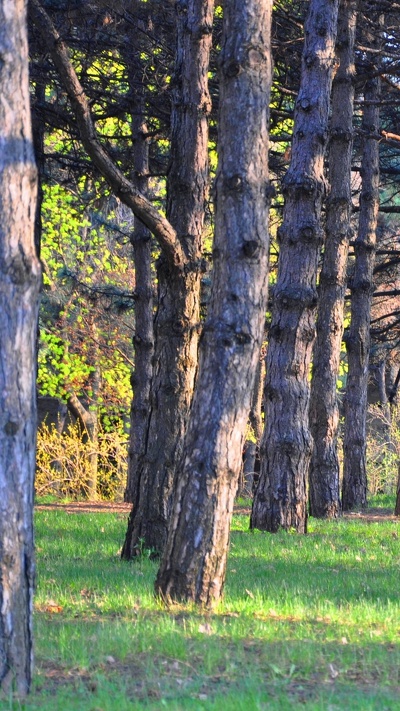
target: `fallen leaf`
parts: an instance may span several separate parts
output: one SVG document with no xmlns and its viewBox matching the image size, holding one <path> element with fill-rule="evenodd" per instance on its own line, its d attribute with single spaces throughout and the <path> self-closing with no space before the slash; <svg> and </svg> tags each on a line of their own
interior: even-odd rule
<svg viewBox="0 0 400 711">
<path fill-rule="evenodd" d="M 330 675 L 333 680 L 339 676 L 339 671 L 331 664 L 329 664 Z"/>
<path fill-rule="evenodd" d="M 44 611 L 49 613 L 56 614 L 62 612 L 63 608 L 54 601 L 50 599 L 44 607 Z"/>
<path fill-rule="evenodd" d="M 212 629 L 210 624 L 208 623 L 204 623 L 206 624 L 200 624 L 198 629 L 200 633 L 210 635 L 212 634 Z"/>
<path fill-rule="evenodd" d="M 254 595 L 250 590 L 246 589 L 245 590 L 245 591 L 250 598 L 253 599 L 254 599 L 255 596 Z"/>
</svg>

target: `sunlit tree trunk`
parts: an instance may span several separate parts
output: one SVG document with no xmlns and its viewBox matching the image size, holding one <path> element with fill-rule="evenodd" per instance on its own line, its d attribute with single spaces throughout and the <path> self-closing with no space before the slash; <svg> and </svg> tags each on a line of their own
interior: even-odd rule
<svg viewBox="0 0 400 711">
<path fill-rule="evenodd" d="M 138 472 L 139 489 L 130 517 L 122 554 L 125 560 L 135 556 L 144 545 L 155 552 L 161 552 L 165 544 L 171 511 L 171 499 L 177 461 L 181 454 L 197 369 L 200 305 L 201 253 L 206 198 L 208 190 L 208 119 L 210 108 L 208 88 L 208 73 L 214 0 L 185 0 L 177 4 L 178 35 L 171 124 L 171 158 L 167 190 L 167 217 L 176 230 L 188 260 L 187 266 L 184 270 L 171 269 L 171 264 L 161 256 L 158 263 L 157 276 L 158 289 L 155 322 L 154 363 L 146 451 L 143 463 Z"/>
<path fill-rule="evenodd" d="M 26 3 L 22 0 L 0 0 L 0 688 L 9 694 L 13 689 L 22 695 L 29 691 L 32 671 L 32 617 L 34 573 L 33 528 L 32 523 L 36 433 L 36 397 L 35 393 L 36 357 L 36 337 L 40 267 L 35 253 L 34 236 L 34 223 L 36 203 L 36 179 L 29 108 L 28 59 L 26 28 Z"/>
<path fill-rule="evenodd" d="M 261 449 L 261 473 L 253 504 L 250 527 L 276 532 L 280 527 L 304 533 L 307 527 L 307 502 L 306 481 L 311 453 L 311 437 L 308 421 L 310 363 L 315 333 L 315 313 L 317 301 L 316 278 L 322 238 L 321 207 L 326 187 L 324 175 L 324 156 L 327 138 L 331 87 L 335 60 L 338 2 L 311 0 L 305 26 L 305 43 L 303 53 L 300 91 L 296 102 L 291 163 L 283 182 L 285 198 L 284 219 L 279 231 L 280 247 L 277 285 L 274 290 L 274 303 L 266 363 L 265 402 L 265 425 Z"/>
<path fill-rule="evenodd" d="M 272 2 L 264 0 L 233 0 L 225 5 L 221 63 L 219 136 L 219 164 L 216 185 L 216 210 L 213 284 L 210 304 L 202 338 L 198 381 L 189 420 L 182 459 L 179 467 L 168 539 L 156 581 L 156 591 L 165 599 L 180 599 L 210 605 L 219 599 L 224 586 L 231 517 L 241 464 L 243 443 L 262 339 L 267 299 L 268 245 L 268 107 L 271 81 L 270 28 Z"/>
<path fill-rule="evenodd" d="M 317 323 L 317 335 L 313 357 L 313 372 L 310 402 L 310 428 L 314 443 L 309 475 L 309 492 L 310 514 L 316 517 L 337 517 L 341 510 L 340 501 L 339 462 L 337 450 L 337 439 L 339 420 L 339 411 L 337 399 L 337 385 L 343 329 L 344 302 L 347 285 L 347 261 L 351 228 L 350 224 L 352 200 L 351 188 L 352 134 L 355 71 L 354 62 L 354 43 L 356 22 L 357 0 L 341 0 L 339 7 L 337 45 L 337 58 L 339 66 L 332 84 L 332 111 L 330 133 L 329 168 L 330 189 L 326 210 L 326 238 L 322 269 L 320 277 Z"/>
<path fill-rule="evenodd" d="M 379 205 L 379 142 L 370 135 L 379 133 L 380 111 L 379 107 L 380 89 L 380 80 L 375 66 L 375 54 L 370 66 L 371 77 L 366 84 L 364 94 L 364 105 L 362 128 L 364 134 L 364 142 L 361 169 L 362 183 L 360 201 L 358 236 L 355 242 L 355 264 L 350 286 L 351 290 L 351 318 L 350 327 L 345 339 L 348 358 L 348 371 L 345 402 L 344 464 L 343 476 L 342 505 L 344 511 L 366 507 L 367 503 L 366 439 L 367 392 L 369 365 L 370 337 L 370 317 L 373 288 L 373 270 L 375 259 L 377 222 Z"/>
</svg>

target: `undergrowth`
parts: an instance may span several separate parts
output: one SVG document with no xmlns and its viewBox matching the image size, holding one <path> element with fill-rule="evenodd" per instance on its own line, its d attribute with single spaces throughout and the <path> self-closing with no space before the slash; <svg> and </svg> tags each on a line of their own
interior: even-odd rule
<svg viewBox="0 0 400 711">
<path fill-rule="evenodd" d="M 127 475 L 127 434 L 116 429 L 112 431 L 100 430 L 95 442 L 87 442 L 77 424 L 68 426 L 61 434 L 54 425 L 43 423 L 38 430 L 35 487 L 37 497 L 53 496 L 61 500 L 68 498 L 88 498 L 90 483 L 93 476 L 91 455 L 95 454 L 97 458 L 97 493 L 100 498 L 111 500 L 121 498 Z"/>
</svg>

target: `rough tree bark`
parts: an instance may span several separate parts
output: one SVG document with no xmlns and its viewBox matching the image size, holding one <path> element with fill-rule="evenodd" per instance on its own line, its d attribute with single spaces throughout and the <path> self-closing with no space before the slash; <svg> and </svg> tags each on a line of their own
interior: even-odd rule
<svg viewBox="0 0 400 711">
<path fill-rule="evenodd" d="M 131 239 L 135 268 L 135 334 L 133 340 L 135 356 L 135 364 L 131 379 L 133 397 L 130 413 L 130 429 L 127 484 L 124 496 L 124 501 L 137 504 L 140 491 L 140 471 L 143 466 L 148 440 L 149 419 L 151 410 L 150 403 L 154 350 L 152 253 L 151 234 L 145 225 L 135 216 Z M 149 140 L 147 136 L 144 75 L 140 60 L 141 44 L 138 40 L 135 44 L 131 43 L 127 48 L 129 55 L 134 47 L 135 66 L 129 68 L 130 88 L 135 97 L 135 102 L 132 108 L 132 138 L 133 180 L 142 194 L 147 195 L 149 176 Z M 135 89 L 135 74 L 138 69 L 142 77 L 142 85 Z M 141 26 L 140 30 L 145 33 L 147 26 Z"/>
<path fill-rule="evenodd" d="M 123 559 L 130 559 L 140 551 L 143 545 L 155 554 L 161 552 L 165 545 L 171 511 L 173 485 L 177 462 L 180 458 L 197 371 L 200 310 L 201 251 L 206 199 L 208 192 L 208 118 L 211 106 L 208 90 L 208 73 L 214 0 L 185 0 L 177 4 L 177 47 L 171 120 L 171 152 L 167 188 L 167 216 L 183 246 L 187 260 L 185 271 L 178 271 L 161 255 L 157 267 L 157 309 L 154 326 L 155 332 L 154 361 L 146 451 L 144 459 L 136 474 L 138 485 L 122 552 Z"/>
<path fill-rule="evenodd" d="M 253 504 L 250 527 L 276 532 L 280 527 L 287 529 L 294 527 L 299 533 L 307 532 L 307 504 L 306 481 L 311 453 L 311 436 L 308 423 L 309 387 L 310 364 L 315 333 L 316 277 L 322 237 L 321 220 L 321 204 L 325 193 L 324 156 L 327 137 L 331 86 L 335 61 L 335 45 L 337 26 L 338 1 L 311 0 L 305 26 L 305 43 L 303 52 L 300 91 L 296 102 L 291 164 L 283 182 L 285 198 L 284 219 L 279 231 L 280 247 L 278 277 L 274 293 L 274 303 L 266 365 L 265 399 L 265 425 L 261 448 L 261 473 Z"/>
<path fill-rule="evenodd" d="M 32 140 L 29 105 L 27 36 L 26 29 L 26 2 L 22 0 L 0 0 L 0 486 L 0 688 L 6 691 L 14 689 L 22 696 L 29 691 L 32 671 L 32 616 L 34 573 L 33 529 L 32 522 L 36 432 L 36 402 L 35 387 L 36 335 L 40 268 L 34 245 L 34 224 L 36 200 L 36 172 Z"/>
<path fill-rule="evenodd" d="M 219 164 L 216 185 L 216 210 L 213 282 L 211 300 L 201 343 L 198 381 L 190 415 L 182 459 L 179 467 L 168 539 L 156 581 L 156 591 L 165 599 L 192 600 L 208 606 L 219 599 L 224 586 L 230 523 L 241 464 L 243 442 L 263 333 L 267 292 L 268 250 L 268 205 L 270 190 L 268 178 L 268 107 L 271 79 L 270 36 L 271 3 L 264 0 L 233 0 L 224 7 L 224 35 L 222 39 L 219 138 Z"/>
<path fill-rule="evenodd" d="M 333 518 L 339 516 L 341 511 L 337 439 L 339 420 L 339 411 L 337 399 L 337 385 L 343 329 L 344 302 L 347 285 L 347 265 L 349 242 L 351 235 L 351 180 L 353 104 L 354 100 L 354 43 L 358 0 L 341 0 L 339 7 L 336 53 L 339 64 L 332 86 L 332 109 L 330 133 L 329 167 L 330 191 L 326 208 L 326 241 L 320 278 L 317 323 L 317 336 L 314 348 L 310 404 L 310 428 L 314 443 L 309 474 L 309 493 L 310 515 L 321 518 Z"/>
<path fill-rule="evenodd" d="M 342 506 L 344 511 L 367 507 L 366 439 L 367 390 L 369 366 L 370 336 L 370 317 L 373 288 L 373 270 L 375 259 L 377 222 L 379 206 L 379 142 L 369 134 L 379 134 L 380 111 L 379 107 L 380 89 L 380 79 L 374 59 L 370 64 L 371 77 L 366 83 L 364 94 L 365 104 L 363 115 L 362 129 L 365 133 L 361 168 L 362 184 L 360 198 L 359 223 L 358 232 L 354 247 L 356 256 L 353 275 L 350 283 L 351 295 L 351 318 L 349 331 L 345 337 L 348 359 L 348 374 L 346 388 Z M 380 46 L 379 31 L 372 45 Z"/>
</svg>

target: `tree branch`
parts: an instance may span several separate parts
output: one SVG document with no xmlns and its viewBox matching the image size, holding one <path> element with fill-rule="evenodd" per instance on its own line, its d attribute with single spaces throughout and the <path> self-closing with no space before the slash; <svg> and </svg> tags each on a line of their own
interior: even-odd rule
<svg viewBox="0 0 400 711">
<path fill-rule="evenodd" d="M 59 78 L 69 98 L 75 114 L 83 146 L 99 171 L 107 181 L 116 197 L 129 207 L 132 211 L 147 227 L 154 235 L 158 241 L 162 250 L 171 266 L 181 268 L 185 265 L 187 260 L 181 244 L 174 229 L 166 218 L 162 216 L 159 212 L 145 196 L 139 192 L 133 184 L 114 163 L 101 144 L 96 130 L 90 110 L 89 103 L 70 59 L 67 47 L 61 38 L 48 15 L 37 0 L 30 0 L 29 9 L 31 18 L 59 74 Z"/>
</svg>

